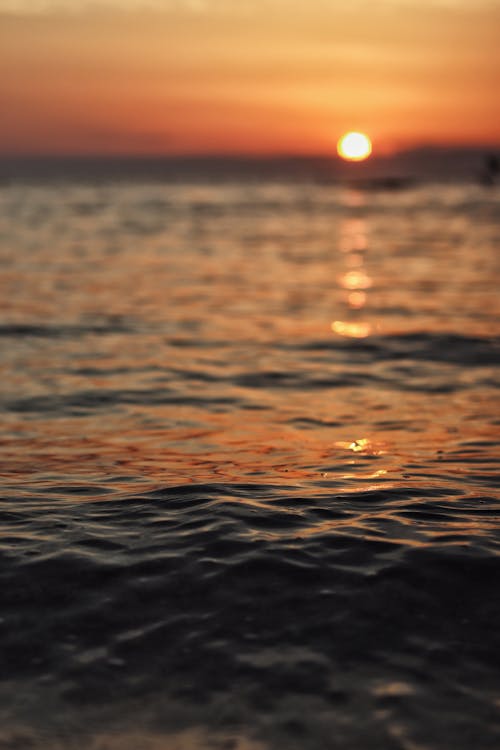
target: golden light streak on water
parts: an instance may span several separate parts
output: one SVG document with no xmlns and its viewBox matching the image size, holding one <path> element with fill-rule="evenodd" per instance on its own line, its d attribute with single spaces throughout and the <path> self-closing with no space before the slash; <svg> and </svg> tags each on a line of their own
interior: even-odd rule
<svg viewBox="0 0 500 750">
<path fill-rule="evenodd" d="M 365 306 L 367 297 L 366 293 L 363 291 L 353 291 L 349 293 L 347 298 L 349 306 L 354 309 L 360 309 Z"/>
<path fill-rule="evenodd" d="M 365 322 L 356 322 L 332 321 L 331 328 L 333 332 L 339 335 L 350 338 L 366 338 L 372 333 L 372 324 Z"/>
</svg>

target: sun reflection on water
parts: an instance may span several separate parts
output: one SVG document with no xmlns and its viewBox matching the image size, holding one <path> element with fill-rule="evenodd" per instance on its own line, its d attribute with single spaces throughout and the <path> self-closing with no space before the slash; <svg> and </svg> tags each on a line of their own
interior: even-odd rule
<svg viewBox="0 0 500 750">
<path fill-rule="evenodd" d="M 334 446 L 344 449 L 349 450 L 355 453 L 366 453 L 370 455 L 383 455 L 386 451 L 381 447 L 380 443 L 375 443 L 368 438 L 359 438 L 350 442 L 346 441 L 336 441 Z"/>
<path fill-rule="evenodd" d="M 368 275 L 362 270 L 353 270 L 344 274 L 341 278 L 341 286 L 344 288 L 349 290 L 366 289 L 372 287 L 372 281 Z"/>
<path fill-rule="evenodd" d="M 345 337 L 354 338 L 366 338 L 371 334 L 372 330 L 371 324 L 364 322 L 356 322 L 332 321 L 331 327 L 333 332 Z"/>
<path fill-rule="evenodd" d="M 344 260 L 346 270 L 339 276 L 339 285 L 351 319 L 343 320 L 334 320 L 331 324 L 331 329 L 333 333 L 346 338 L 365 338 L 371 335 L 373 331 L 373 324 L 366 320 L 358 320 L 360 312 L 367 306 L 368 300 L 367 290 L 373 286 L 373 280 L 365 267 L 365 255 L 368 248 L 368 236 L 366 222 L 364 218 L 348 216 L 342 221 L 340 233 L 339 248 Z M 344 196 L 343 205 L 348 213 L 357 210 L 365 204 L 365 196 L 359 191 L 350 190 Z"/>
<path fill-rule="evenodd" d="M 349 293 L 347 298 L 349 306 L 352 308 L 359 309 L 366 305 L 367 296 L 364 291 L 353 291 Z"/>
</svg>

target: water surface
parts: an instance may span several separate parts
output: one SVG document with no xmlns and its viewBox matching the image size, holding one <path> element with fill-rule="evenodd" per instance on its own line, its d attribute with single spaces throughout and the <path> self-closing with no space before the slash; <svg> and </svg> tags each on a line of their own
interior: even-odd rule
<svg viewBox="0 0 500 750">
<path fill-rule="evenodd" d="M 1 392 L 0 612 L 2 747 L 266 750 L 492 748 L 499 747 L 498 456 L 498 248 L 500 237 L 500 193 L 479 187 L 427 185 L 403 191 L 357 191 L 326 185 L 264 183 L 172 184 L 126 182 L 13 184 L 0 187 Z"/>
</svg>

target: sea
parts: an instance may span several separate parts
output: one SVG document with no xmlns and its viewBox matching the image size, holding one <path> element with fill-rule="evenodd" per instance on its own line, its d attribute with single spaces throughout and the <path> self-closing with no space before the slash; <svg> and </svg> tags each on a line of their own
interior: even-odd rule
<svg viewBox="0 0 500 750">
<path fill-rule="evenodd" d="M 500 746 L 499 310 L 500 187 L 467 182 L 359 183 L 301 178 L 132 175 L 39 175 L 5 179 L 0 183 L 0 445 L 0 746 L 1 750 L 494 750 Z"/>
</svg>

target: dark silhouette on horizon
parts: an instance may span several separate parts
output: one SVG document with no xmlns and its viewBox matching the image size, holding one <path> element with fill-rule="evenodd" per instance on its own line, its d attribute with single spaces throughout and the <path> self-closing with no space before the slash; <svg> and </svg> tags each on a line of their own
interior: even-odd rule
<svg viewBox="0 0 500 750">
<path fill-rule="evenodd" d="M 497 182 L 500 170 L 500 165 L 498 157 L 494 154 L 490 153 L 485 156 L 484 164 L 484 168 L 480 178 L 481 183 L 486 186 L 494 186 Z"/>
</svg>

